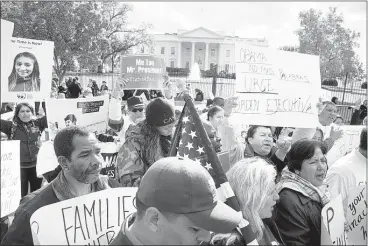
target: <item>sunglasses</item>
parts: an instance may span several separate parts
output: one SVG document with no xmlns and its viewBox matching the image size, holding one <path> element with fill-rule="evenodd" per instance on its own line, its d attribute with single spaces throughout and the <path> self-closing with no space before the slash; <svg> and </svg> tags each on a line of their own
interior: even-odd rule
<svg viewBox="0 0 368 246">
<path fill-rule="evenodd" d="M 143 108 L 138 108 L 140 109 L 131 109 L 133 110 L 131 111 L 135 113 L 139 111 L 139 112 L 143 112 Z"/>
</svg>

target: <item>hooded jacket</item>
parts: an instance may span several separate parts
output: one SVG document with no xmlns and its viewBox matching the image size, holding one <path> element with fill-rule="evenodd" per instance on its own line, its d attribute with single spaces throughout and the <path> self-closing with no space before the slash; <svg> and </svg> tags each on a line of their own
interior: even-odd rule
<svg viewBox="0 0 368 246">
<path fill-rule="evenodd" d="M 40 138 L 43 130 L 48 127 L 47 122 L 46 116 L 44 116 L 36 120 L 32 120 L 27 123 L 22 122 L 18 117 L 14 117 L 13 121 L 1 120 L 1 132 L 5 133 L 11 140 L 20 140 L 20 157 L 21 167 L 32 167 L 26 164 L 32 163 L 37 160 L 37 156 L 41 145 Z"/>
</svg>

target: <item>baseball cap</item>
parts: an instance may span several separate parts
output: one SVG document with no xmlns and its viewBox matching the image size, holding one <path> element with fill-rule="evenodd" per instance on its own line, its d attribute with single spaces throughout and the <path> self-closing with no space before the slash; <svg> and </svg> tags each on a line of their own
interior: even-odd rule
<svg viewBox="0 0 368 246">
<path fill-rule="evenodd" d="M 137 96 L 133 96 L 129 98 L 128 97 L 127 104 L 129 109 L 131 108 L 144 107 L 143 99 L 141 97 Z"/>
<path fill-rule="evenodd" d="M 136 195 L 137 199 L 147 206 L 156 208 L 162 212 L 167 212 L 184 215 L 190 219 L 195 225 L 206 230 L 218 233 L 227 233 L 235 229 L 242 219 L 241 213 L 237 212 L 222 202 L 218 200 L 214 181 L 205 168 L 199 164 L 191 160 L 178 157 L 167 157 L 156 161 L 148 170 L 142 179 Z"/>
</svg>

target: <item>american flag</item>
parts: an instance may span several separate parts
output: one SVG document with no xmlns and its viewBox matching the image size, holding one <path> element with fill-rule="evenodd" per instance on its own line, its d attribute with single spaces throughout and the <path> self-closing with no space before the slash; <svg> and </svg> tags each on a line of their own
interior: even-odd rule
<svg viewBox="0 0 368 246">
<path fill-rule="evenodd" d="M 216 154 L 205 130 L 198 114 L 194 107 L 193 100 L 186 95 L 184 97 L 186 101 L 175 132 L 170 151 L 170 156 L 175 156 L 175 155 L 190 159 L 205 167 L 208 171 L 214 180 L 216 185 L 218 197 L 219 199 L 240 213 L 240 209 L 238 201 L 234 194 L 225 174 L 220 162 L 221 157 L 226 156 L 226 153 L 222 155 L 221 154 Z M 248 221 L 247 222 L 244 218 L 238 227 L 247 245 L 258 245 L 255 235 Z"/>
</svg>

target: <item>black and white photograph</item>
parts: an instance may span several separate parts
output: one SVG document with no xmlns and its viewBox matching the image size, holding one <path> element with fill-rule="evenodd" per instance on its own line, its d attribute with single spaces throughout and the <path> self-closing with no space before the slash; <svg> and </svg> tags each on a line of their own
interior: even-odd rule
<svg viewBox="0 0 368 246">
<path fill-rule="evenodd" d="M 260 245 L 313 246 L 336 245 L 368 245 L 367 236 L 367 126 L 367 1 L 308 1 L 270 2 L 256 1 L 230 2 L 82 1 L 1 1 L 1 10 L 1 187 L 0 245 L 196 245 L 217 246 Z"/>
</svg>

